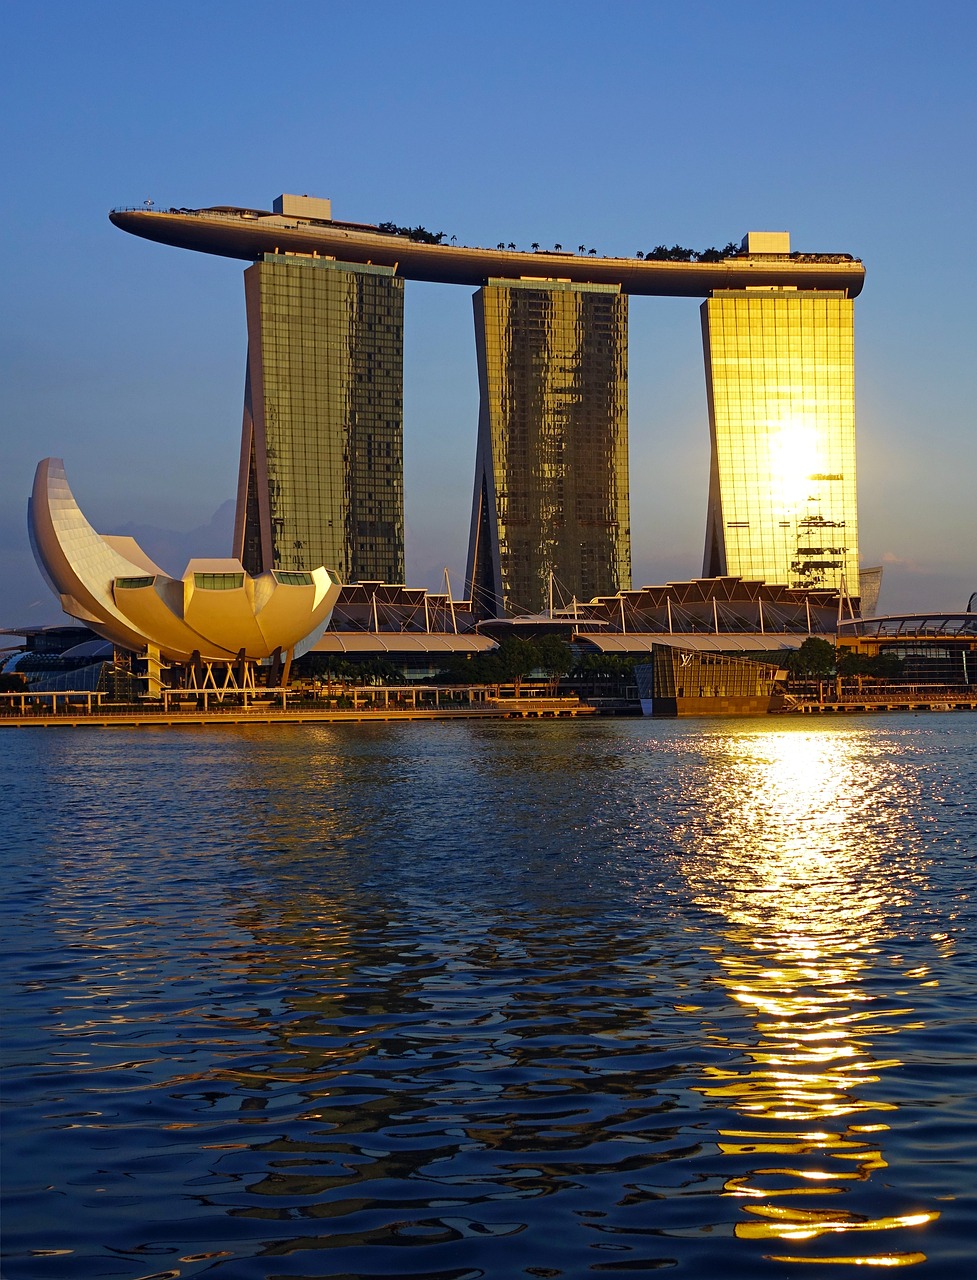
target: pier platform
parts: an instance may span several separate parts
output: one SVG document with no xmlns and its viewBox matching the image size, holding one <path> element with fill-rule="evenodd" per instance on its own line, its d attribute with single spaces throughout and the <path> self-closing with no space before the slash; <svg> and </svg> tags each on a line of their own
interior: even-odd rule
<svg viewBox="0 0 977 1280">
<path fill-rule="evenodd" d="M 841 700 L 803 700 L 785 708 L 788 713 L 813 715 L 860 714 L 885 712 L 954 711 L 977 711 L 977 696 L 972 693 L 965 696 L 949 696 L 944 693 L 935 696 L 893 697 L 854 698 Z"/>
</svg>

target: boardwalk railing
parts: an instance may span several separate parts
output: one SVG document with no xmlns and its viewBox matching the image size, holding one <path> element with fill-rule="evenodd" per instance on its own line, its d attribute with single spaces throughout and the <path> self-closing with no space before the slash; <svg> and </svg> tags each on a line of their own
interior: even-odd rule
<svg viewBox="0 0 977 1280">
<path fill-rule="evenodd" d="M 953 685 L 920 683 L 904 684 L 885 684 L 865 683 L 862 687 L 844 682 L 839 689 L 835 682 L 825 682 L 819 690 L 813 689 L 789 695 L 786 710 L 804 713 L 873 711 L 878 710 L 977 710 L 977 685 Z"/>
<path fill-rule="evenodd" d="M 518 697 L 503 685 L 336 686 L 313 689 L 240 690 L 231 692 L 209 690 L 162 690 L 158 698 L 143 698 L 136 702 L 112 702 L 106 693 L 74 691 L 0 693 L 0 723 L 109 721 L 116 719 L 177 723 L 182 719 L 268 719 L 347 718 L 361 714 L 383 716 L 418 716 L 472 714 L 511 716 L 578 714 L 594 710 L 575 697 L 557 697 L 535 688 L 524 688 Z"/>
</svg>

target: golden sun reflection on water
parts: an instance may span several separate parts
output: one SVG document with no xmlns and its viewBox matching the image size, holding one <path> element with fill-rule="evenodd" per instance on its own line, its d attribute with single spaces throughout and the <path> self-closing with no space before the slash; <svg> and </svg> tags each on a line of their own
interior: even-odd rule
<svg viewBox="0 0 977 1280">
<path fill-rule="evenodd" d="M 911 1025 L 913 1008 L 885 1005 L 868 981 L 888 932 L 887 915 L 899 905 L 900 891 L 889 881 L 886 858 L 893 836 L 879 815 L 890 800 L 858 741 L 840 734 L 791 732 L 730 739 L 724 743 L 722 838 L 690 860 L 689 876 L 697 902 L 726 915 L 725 944 L 710 949 L 722 987 L 749 1016 L 754 1031 L 740 1043 L 715 1030 L 709 1035 L 738 1065 L 709 1068 L 699 1091 L 743 1115 L 749 1127 L 720 1130 L 719 1150 L 750 1172 L 733 1174 L 724 1182 L 724 1194 L 741 1198 L 749 1219 L 735 1224 L 738 1239 L 811 1242 L 822 1236 L 923 1228 L 940 1214 L 917 1209 L 891 1214 L 797 1205 L 796 1200 L 860 1192 L 859 1205 L 869 1197 L 864 1184 L 887 1165 L 879 1137 L 890 1127 L 878 1121 L 857 1123 L 857 1116 L 898 1110 L 875 1089 L 899 1058 L 883 1054 L 880 1041 Z M 903 1266 L 926 1260 L 920 1251 L 880 1249 L 855 1256 L 766 1255 L 780 1262 Z"/>
</svg>

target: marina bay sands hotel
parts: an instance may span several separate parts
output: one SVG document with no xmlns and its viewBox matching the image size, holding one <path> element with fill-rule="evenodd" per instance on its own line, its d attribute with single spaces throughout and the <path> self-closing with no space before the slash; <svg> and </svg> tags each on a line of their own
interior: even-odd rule
<svg viewBox="0 0 977 1280">
<path fill-rule="evenodd" d="M 579 601 L 631 588 L 627 368 L 628 298 L 631 294 L 704 298 L 701 309 L 711 447 L 703 577 L 736 576 L 792 586 L 859 589 L 854 422 L 853 299 L 862 289 L 865 268 L 848 254 L 791 253 L 788 233 L 749 233 L 739 251 L 704 254 L 692 261 L 605 257 L 579 252 L 469 248 L 414 230 L 333 220 L 330 200 L 283 194 L 270 211 L 238 208 L 115 210 L 113 224 L 149 240 L 251 262 L 245 273 L 248 352 L 234 553 L 250 573 L 299 571 L 324 563 L 343 581 L 404 582 L 403 401 L 403 288 L 405 279 L 473 286 L 480 401 L 467 589 L 486 616 L 542 611 L 552 577 Z"/>
</svg>

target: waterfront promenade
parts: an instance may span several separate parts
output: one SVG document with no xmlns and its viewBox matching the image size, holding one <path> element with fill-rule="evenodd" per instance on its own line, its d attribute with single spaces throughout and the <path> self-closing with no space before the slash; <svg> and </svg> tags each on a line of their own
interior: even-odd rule
<svg viewBox="0 0 977 1280">
<path fill-rule="evenodd" d="M 0 727 L 87 727 L 224 725 L 361 721 L 493 718 L 509 719 L 571 717 L 596 714 L 596 708 L 575 696 L 550 696 L 534 690 L 518 695 L 501 692 L 497 686 L 423 686 L 403 687 L 358 686 L 311 697 L 305 692 L 284 689 L 228 694 L 220 699 L 214 691 L 163 690 L 159 698 L 133 703 L 112 702 L 104 693 L 76 692 L 0 694 Z"/>
<path fill-rule="evenodd" d="M 0 727 L 185 727 L 211 725 L 278 724 L 423 720 L 567 718 L 582 716 L 632 716 L 638 714 L 638 702 L 622 698 L 595 698 L 592 702 L 576 695 L 561 695 L 532 688 L 516 693 L 511 686 L 419 686 L 349 686 L 335 691 L 269 690 L 218 695 L 214 690 L 162 690 L 159 697 L 123 703 L 110 700 L 106 693 L 72 691 L 0 693 Z M 820 694 L 788 695 L 785 707 L 771 714 L 812 716 L 859 715 L 886 712 L 928 712 L 977 711 L 977 690 L 957 686 L 900 685 L 887 688 L 824 690 Z"/>
<path fill-rule="evenodd" d="M 787 712 L 807 715 L 876 713 L 881 712 L 977 710 L 977 687 L 927 684 L 873 684 L 873 685 L 833 688 L 814 696 L 788 697 Z"/>
</svg>

